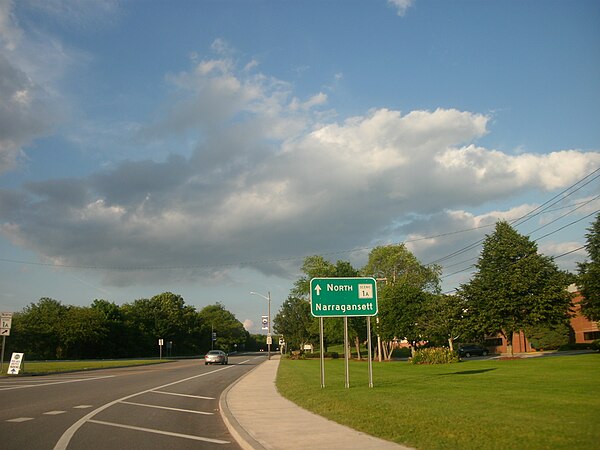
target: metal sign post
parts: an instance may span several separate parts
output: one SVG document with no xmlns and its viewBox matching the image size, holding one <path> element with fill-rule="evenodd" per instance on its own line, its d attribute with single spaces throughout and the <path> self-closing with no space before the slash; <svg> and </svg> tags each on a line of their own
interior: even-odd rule
<svg viewBox="0 0 600 450">
<path fill-rule="evenodd" d="M 324 359 L 324 321 L 323 317 L 319 317 L 320 340 L 320 366 L 321 384 L 321 388 L 325 388 L 325 382 Z"/>
</svg>

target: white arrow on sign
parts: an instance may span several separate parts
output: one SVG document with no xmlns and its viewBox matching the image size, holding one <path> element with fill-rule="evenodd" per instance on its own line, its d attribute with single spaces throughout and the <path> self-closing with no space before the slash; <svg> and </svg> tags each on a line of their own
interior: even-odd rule
<svg viewBox="0 0 600 450">
<path fill-rule="evenodd" d="M 315 290 L 318 297 L 320 294 L 321 289 L 320 285 L 317 284 L 315 288 Z"/>
</svg>

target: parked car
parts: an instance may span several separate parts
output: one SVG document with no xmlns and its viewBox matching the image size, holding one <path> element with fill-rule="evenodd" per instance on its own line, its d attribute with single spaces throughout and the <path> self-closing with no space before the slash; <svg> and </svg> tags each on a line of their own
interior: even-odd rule
<svg viewBox="0 0 600 450">
<path fill-rule="evenodd" d="M 458 348 L 458 352 L 459 356 L 463 357 L 463 356 L 468 358 L 472 356 L 485 356 L 489 353 L 487 349 L 478 345 L 465 345 Z"/>
<path fill-rule="evenodd" d="M 212 364 L 228 364 L 228 355 L 224 352 L 220 350 L 211 350 L 205 355 L 204 359 L 205 365 Z"/>
</svg>

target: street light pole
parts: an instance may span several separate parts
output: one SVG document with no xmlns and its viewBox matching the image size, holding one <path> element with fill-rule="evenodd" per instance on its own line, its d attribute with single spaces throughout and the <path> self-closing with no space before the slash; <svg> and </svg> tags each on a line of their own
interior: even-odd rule
<svg viewBox="0 0 600 450">
<path fill-rule="evenodd" d="M 267 296 L 254 292 L 250 292 L 251 295 L 257 295 L 267 300 L 268 302 L 268 333 L 267 337 L 268 355 L 268 360 L 272 359 L 271 358 L 271 303 L 271 298 L 270 291 L 269 291 Z"/>
</svg>

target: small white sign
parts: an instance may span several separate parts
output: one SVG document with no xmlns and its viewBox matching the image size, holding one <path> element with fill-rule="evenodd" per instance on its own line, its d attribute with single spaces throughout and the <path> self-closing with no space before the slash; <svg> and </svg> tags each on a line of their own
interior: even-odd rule
<svg viewBox="0 0 600 450">
<path fill-rule="evenodd" d="M 269 320 L 268 316 L 262 316 L 262 330 L 268 330 L 269 328 Z"/>
<path fill-rule="evenodd" d="M 158 345 L 161 346 L 163 346 L 164 341 L 162 340 L 164 339 L 159 339 L 158 341 Z"/>
<path fill-rule="evenodd" d="M 373 285 L 371 284 L 359 284 L 358 287 L 359 293 L 358 298 L 361 299 L 372 299 L 373 297 Z"/>
<path fill-rule="evenodd" d="M 9 336 L 10 334 L 10 328 L 0 328 L 0 336 Z"/>
<path fill-rule="evenodd" d="M 12 353 L 11 361 L 10 361 L 8 369 L 7 374 L 12 375 L 17 375 L 20 371 L 24 353 Z"/>
<path fill-rule="evenodd" d="M 7 318 L 4 317 L 0 318 L 0 328 L 6 328 L 10 329 L 11 328 L 12 318 Z"/>
</svg>

